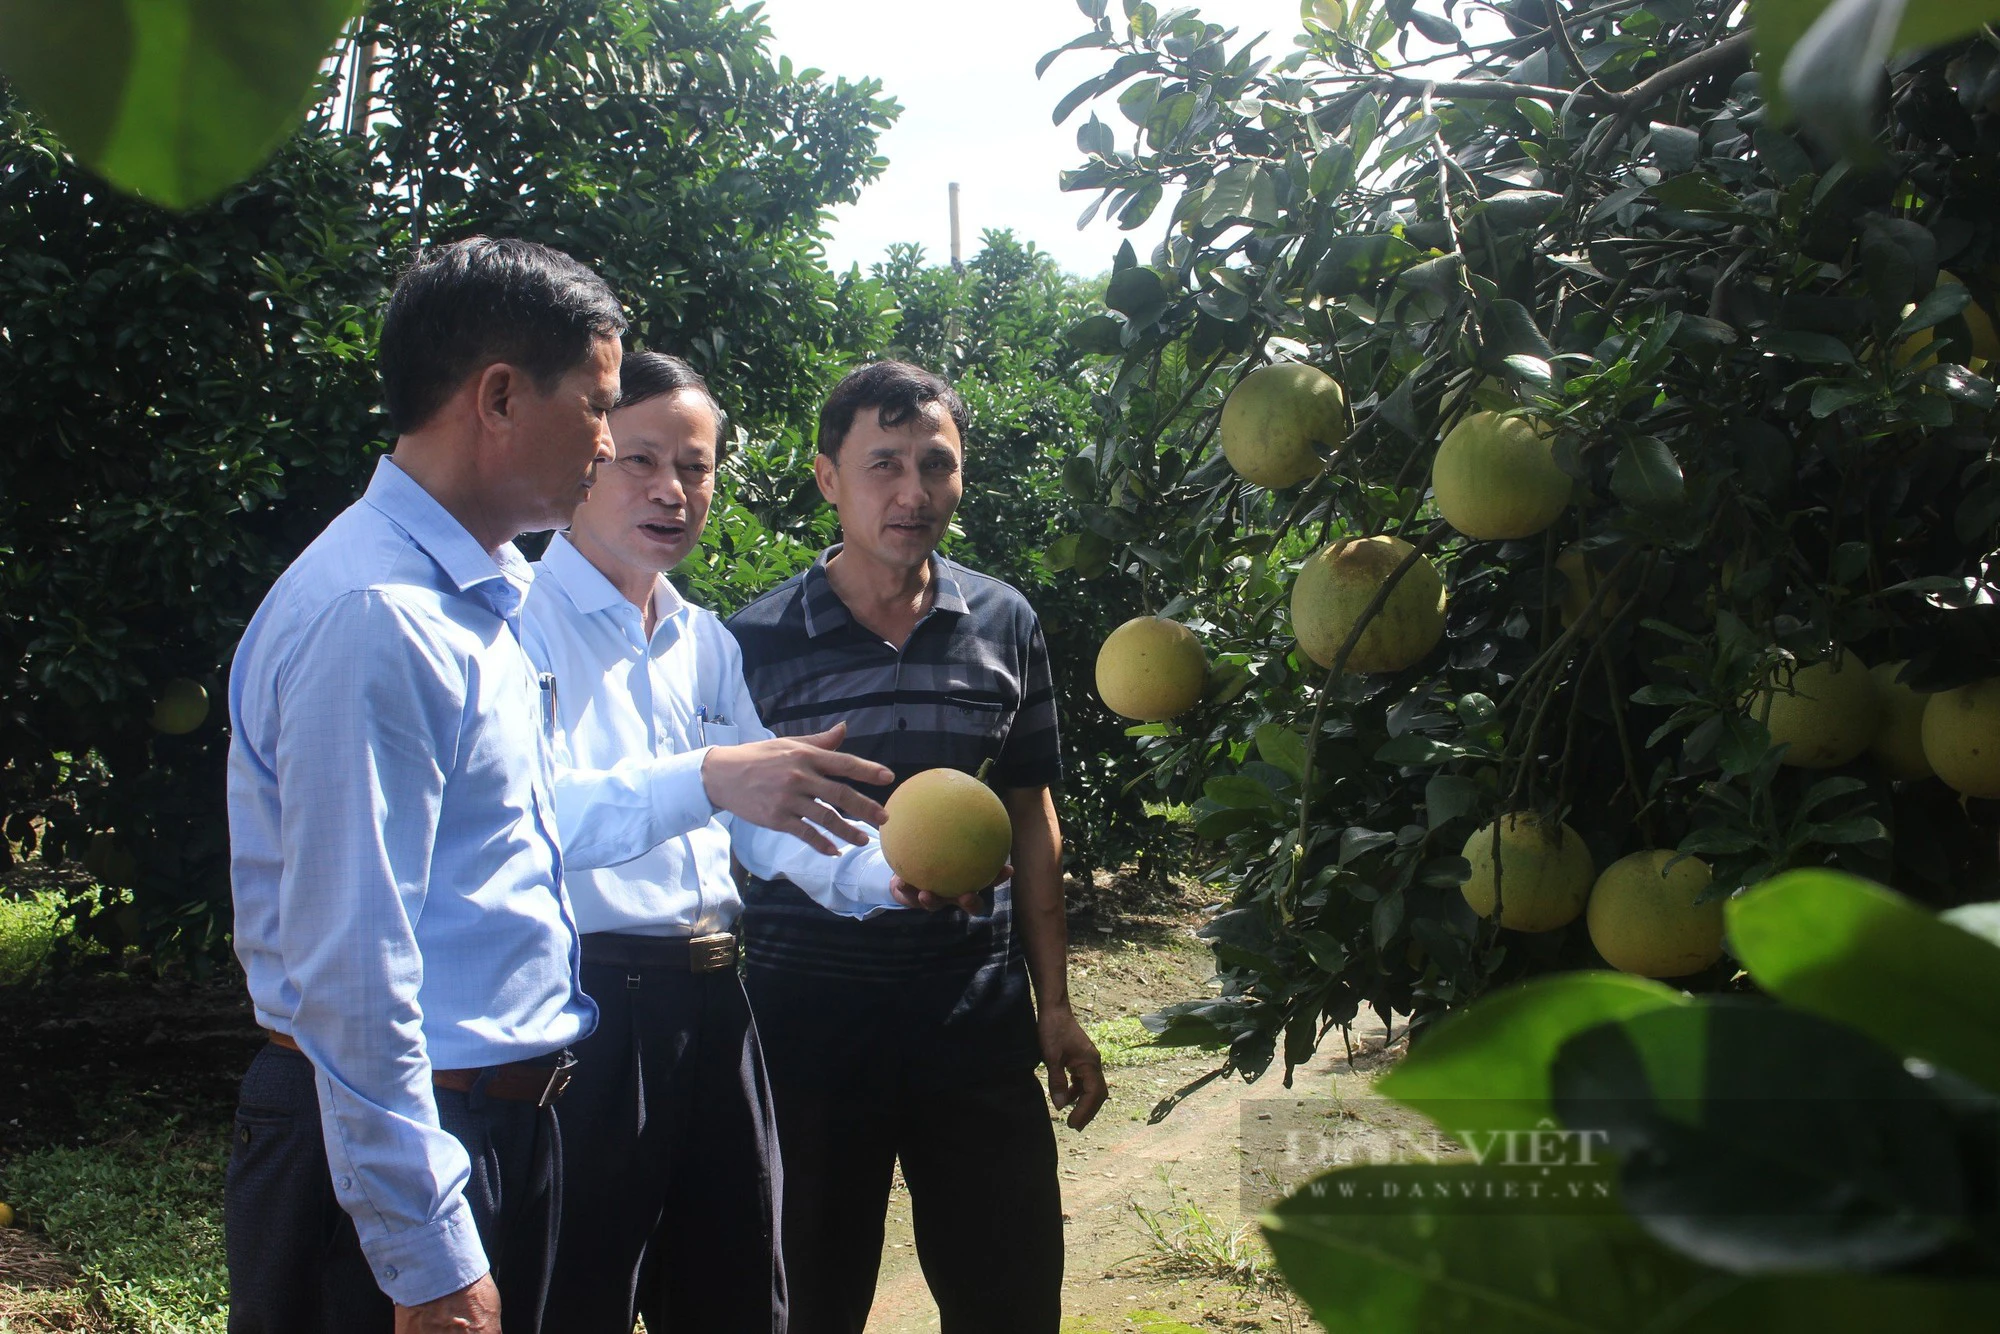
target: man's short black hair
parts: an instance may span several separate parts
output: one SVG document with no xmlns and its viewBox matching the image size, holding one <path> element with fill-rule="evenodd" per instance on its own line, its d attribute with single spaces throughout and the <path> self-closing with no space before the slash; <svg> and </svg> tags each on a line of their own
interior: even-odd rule
<svg viewBox="0 0 2000 1334">
<path fill-rule="evenodd" d="M 424 426 L 466 378 L 497 362 L 521 367 L 545 393 L 567 373 L 586 362 L 595 339 L 620 336 L 628 323 L 610 286 L 590 268 L 556 250 L 525 240 L 473 237 L 425 251 L 399 279 L 385 315 L 378 358 L 386 408 L 393 428 L 401 434 Z"/>
<path fill-rule="evenodd" d="M 720 450 L 727 423 L 727 414 L 702 376 L 686 360 L 673 355 L 650 351 L 627 353 L 621 364 L 620 396 L 616 407 L 625 408 L 677 392 L 691 391 L 701 395 L 713 414 L 716 425 L 716 447 Z"/>
<path fill-rule="evenodd" d="M 865 408 L 876 408 L 878 425 L 889 430 L 927 415 L 934 405 L 950 417 L 962 442 L 969 427 L 969 413 L 962 399 L 944 379 L 920 367 L 906 362 L 887 360 L 868 364 L 848 373 L 834 389 L 819 413 L 817 435 L 818 452 L 836 459 L 858 411 Z"/>
</svg>

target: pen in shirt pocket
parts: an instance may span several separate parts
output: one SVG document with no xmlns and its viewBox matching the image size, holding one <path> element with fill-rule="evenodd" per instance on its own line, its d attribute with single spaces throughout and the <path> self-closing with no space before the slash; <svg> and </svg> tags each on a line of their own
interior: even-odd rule
<svg viewBox="0 0 2000 1334">
<path fill-rule="evenodd" d="M 553 673 L 544 672 L 539 674 L 538 682 L 543 713 L 543 728 L 546 740 L 554 741 L 557 724 L 557 689 L 556 678 Z"/>
</svg>

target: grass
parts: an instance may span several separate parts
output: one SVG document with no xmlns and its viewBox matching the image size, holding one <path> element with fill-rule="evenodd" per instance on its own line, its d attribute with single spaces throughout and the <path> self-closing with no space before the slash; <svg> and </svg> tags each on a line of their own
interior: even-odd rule
<svg viewBox="0 0 2000 1334">
<path fill-rule="evenodd" d="M 224 1334 L 227 1294 L 221 1223 L 226 1143 L 187 1140 L 171 1125 L 94 1147 L 40 1149 L 15 1156 L 0 1171 L 0 1193 L 79 1265 L 82 1286 L 106 1311 L 114 1328 L 156 1334 Z"/>
<path fill-rule="evenodd" d="M 1184 1048 L 1159 1045 L 1137 1016 L 1130 1015 L 1086 1025 L 1086 1031 L 1098 1048 L 1106 1069 L 1141 1067 L 1171 1060 L 1185 1052 Z"/>
<path fill-rule="evenodd" d="M 41 969 L 55 943 L 59 919 L 69 896 L 57 890 L 44 890 L 27 897 L 0 897 L 0 986 L 15 985 L 32 979 Z"/>
<path fill-rule="evenodd" d="M 1244 1222 L 1233 1226 L 1208 1211 L 1185 1190 L 1173 1184 L 1162 1168 L 1161 1179 L 1169 1188 L 1169 1202 L 1156 1210 L 1134 1200 L 1130 1205 L 1151 1247 L 1145 1262 L 1152 1268 L 1171 1275 L 1219 1279 L 1246 1290 L 1279 1288 L 1283 1285 L 1270 1252 L 1252 1223 Z"/>
</svg>

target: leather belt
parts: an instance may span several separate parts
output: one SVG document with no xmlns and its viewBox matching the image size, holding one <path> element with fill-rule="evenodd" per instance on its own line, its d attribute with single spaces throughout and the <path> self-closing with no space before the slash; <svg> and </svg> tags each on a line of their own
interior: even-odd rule
<svg viewBox="0 0 2000 1334">
<path fill-rule="evenodd" d="M 433 1069 L 432 1077 L 433 1086 L 467 1094 L 478 1088 L 485 1096 L 503 1100 L 529 1102 L 539 1107 L 549 1106 L 561 1096 L 571 1080 L 576 1058 L 564 1049 L 553 1061 L 519 1062 L 481 1069 Z M 267 1030 L 270 1043 L 303 1055 L 298 1043 L 289 1035 Z"/>
<path fill-rule="evenodd" d="M 736 937 L 726 931 L 690 937 L 674 936 L 650 936 L 611 932 L 594 932 L 580 936 L 582 962 L 632 969 L 661 968 L 700 974 L 734 969 L 739 951 Z"/>
</svg>

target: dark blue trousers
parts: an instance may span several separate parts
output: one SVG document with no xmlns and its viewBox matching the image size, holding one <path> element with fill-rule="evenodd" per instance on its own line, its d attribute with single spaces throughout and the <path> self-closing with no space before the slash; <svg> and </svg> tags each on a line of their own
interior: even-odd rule
<svg viewBox="0 0 2000 1334">
<path fill-rule="evenodd" d="M 780 1178 L 771 1100 L 758 1038 L 740 979 L 733 968 L 696 974 L 661 961 L 687 948 L 627 935 L 589 934 L 582 941 L 582 985 L 601 1011 L 597 1029 L 574 1048 L 579 1064 L 557 1111 L 564 1153 L 564 1208 L 545 1328 L 550 1334 L 629 1334 L 641 1313 L 651 1334 L 785 1334 L 785 1279 L 778 1248 Z"/>
<path fill-rule="evenodd" d="M 997 1060 L 982 1072 L 951 1058 L 946 1007 L 926 1005 L 922 986 L 823 979 L 752 966 L 746 979 L 762 1031 L 776 1104 L 784 1183 L 783 1242 L 790 1306 L 790 1334 L 863 1334 L 876 1288 L 894 1170 L 899 1161 L 911 1199 L 916 1253 L 940 1314 L 942 1334 L 1058 1334 L 1064 1243 L 1056 1145 L 1048 1106 L 1033 1067 Z M 940 1029 L 935 1041 L 910 1039 L 927 1024 Z"/>
<path fill-rule="evenodd" d="M 394 1311 L 362 1253 L 352 1221 L 335 1197 L 326 1156 L 313 1067 L 303 1055 L 274 1045 L 259 1051 L 244 1079 L 234 1124 L 225 1198 L 225 1244 L 230 1283 L 229 1334 L 390 1334 Z M 560 1149 L 552 1110 L 438 1088 L 436 1096 L 441 1125 L 465 1146 L 472 1166 L 466 1194 L 500 1294 L 506 1334 L 540 1334 L 560 1201 Z"/>
</svg>

